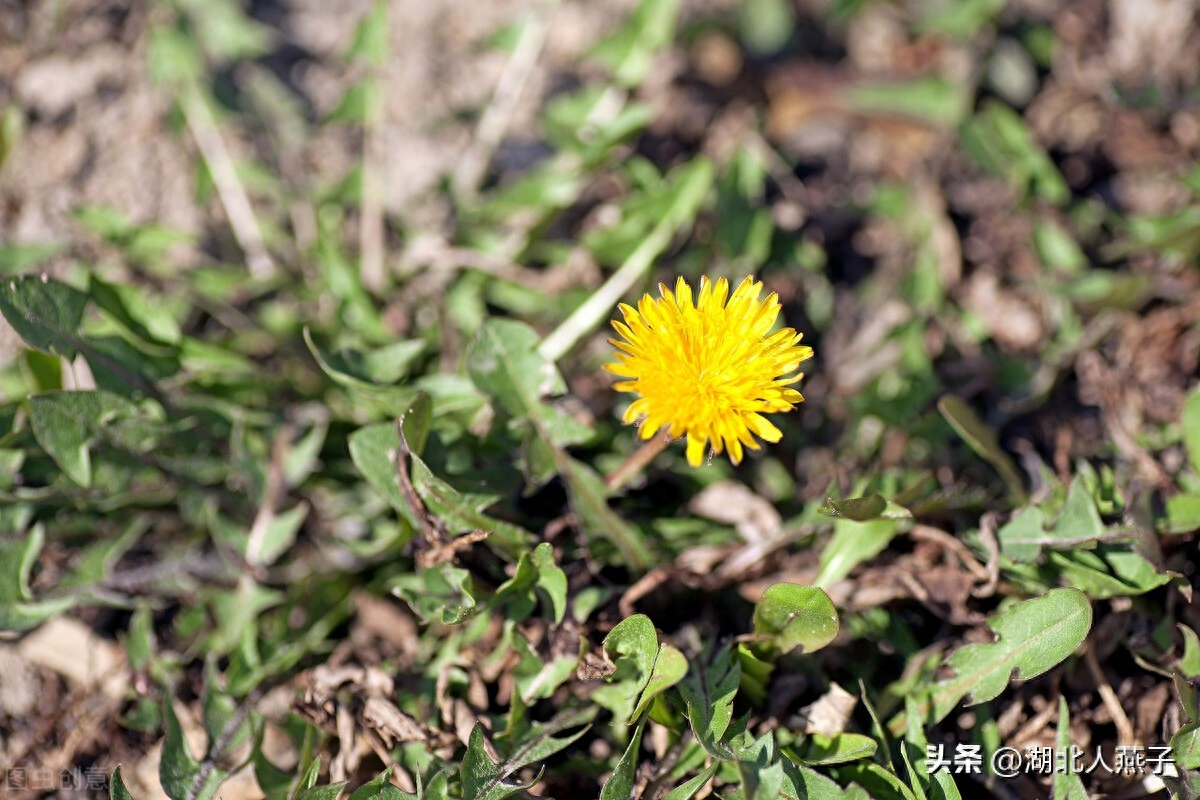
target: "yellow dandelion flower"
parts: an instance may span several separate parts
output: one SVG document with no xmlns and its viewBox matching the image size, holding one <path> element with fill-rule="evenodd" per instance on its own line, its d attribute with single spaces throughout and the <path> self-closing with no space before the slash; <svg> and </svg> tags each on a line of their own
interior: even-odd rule
<svg viewBox="0 0 1200 800">
<path fill-rule="evenodd" d="M 788 327 L 768 335 L 781 307 L 775 292 L 760 302 L 763 284 L 747 276 L 730 297 L 729 284 L 723 277 L 714 284 L 704 276 L 695 303 L 691 286 L 680 276 L 673 292 L 659 283 L 660 299 L 645 295 L 636 308 L 620 304 L 624 320 L 611 322 L 624 341 L 609 339 L 618 350 L 615 363 L 604 366 L 613 373 L 628 379 L 614 384 L 615 390 L 640 394 L 623 416 L 626 424 L 640 420 L 639 439 L 650 439 L 662 428 L 673 440 L 687 435 L 687 460 L 693 466 L 700 466 L 709 441 L 716 455 L 726 451 L 734 465 L 741 461 L 744 447 L 759 449 L 755 435 L 769 442 L 778 442 L 782 434 L 763 414 L 789 411 L 804 398 L 792 387 L 804 374 L 791 375 L 813 352 L 810 347 L 797 345 L 803 335 Z"/>
</svg>

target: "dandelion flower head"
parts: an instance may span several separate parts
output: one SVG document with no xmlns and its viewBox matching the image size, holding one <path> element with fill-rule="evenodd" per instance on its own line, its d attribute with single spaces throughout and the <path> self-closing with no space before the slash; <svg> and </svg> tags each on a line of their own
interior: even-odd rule
<svg viewBox="0 0 1200 800">
<path fill-rule="evenodd" d="M 606 365 L 607 370 L 626 379 L 613 385 L 615 390 L 640 394 L 623 416 L 626 424 L 640 420 L 639 439 L 650 439 L 664 427 L 671 438 L 687 437 L 687 460 L 692 467 L 701 465 L 709 441 L 716 455 L 726 451 L 734 465 L 742 460 L 743 448 L 759 449 L 755 436 L 772 443 L 779 441 L 782 432 L 762 415 L 789 411 L 804 398 L 792 385 L 804 377 L 802 372 L 792 375 L 812 353 L 811 347 L 797 345 L 803 335 L 788 327 L 770 334 L 781 307 L 775 292 L 760 301 L 763 284 L 747 276 L 730 296 L 728 280 L 702 278 L 697 296 L 681 276 L 672 291 L 659 283 L 660 298 L 644 295 L 636 309 L 624 303 L 619 306 L 625 322 L 614 320 L 612 324 L 623 340 L 609 339 L 618 350 L 615 363 Z"/>
</svg>

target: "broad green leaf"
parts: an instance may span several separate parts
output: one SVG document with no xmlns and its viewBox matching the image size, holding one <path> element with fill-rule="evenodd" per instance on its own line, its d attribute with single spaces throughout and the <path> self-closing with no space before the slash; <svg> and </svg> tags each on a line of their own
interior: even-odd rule
<svg viewBox="0 0 1200 800">
<path fill-rule="evenodd" d="M 32 393 L 58 391 L 63 389 L 63 362 L 61 357 L 46 354 L 34 349 L 26 349 L 22 354 L 22 361 L 32 383 Z"/>
<path fill-rule="evenodd" d="M 42 264 L 62 251 L 64 246 L 60 243 L 23 244 L 1 243 L 0 248 L 0 274 L 16 274 L 28 271 Z M 0 164 L 4 162 L 3 152 L 4 148 L 2 127 L 7 120 L 12 119 L 11 113 L 19 111 L 15 105 L 8 105 L 4 112 L 0 112 Z"/>
<path fill-rule="evenodd" d="M 1016 504 L 1024 504 L 1026 495 L 1015 465 L 1006 452 L 1001 448 L 994 432 L 984 424 L 970 407 L 960 398 L 954 395 L 946 395 L 938 400 L 938 407 L 942 415 L 959 436 L 970 446 L 972 450 L 995 468 L 1007 486 L 1010 497 Z"/>
<path fill-rule="evenodd" d="M 480 328 L 466 353 L 467 371 L 475 385 L 498 402 L 505 411 L 519 419 L 526 419 L 533 423 L 538 434 L 553 447 L 561 447 L 581 442 L 590 437 L 591 431 L 564 412 L 542 402 L 543 397 L 561 394 L 566 391 L 566 385 L 554 364 L 537 352 L 540 338 L 529 326 L 512 320 L 488 319 Z"/>
<path fill-rule="evenodd" d="M 1051 268 L 1073 273 L 1081 272 L 1087 265 L 1087 259 L 1074 238 L 1057 223 L 1049 219 L 1039 219 L 1034 224 L 1033 239 L 1035 248 L 1042 263 Z"/>
<path fill-rule="evenodd" d="M 523 635 L 518 632 L 513 637 L 513 649 L 521 661 L 511 668 L 511 673 L 516 683 L 521 701 L 528 704 L 551 697 L 558 688 L 575 675 L 579 661 L 577 652 L 561 655 L 552 653 L 550 658 L 544 662 L 531 646 Z"/>
<path fill-rule="evenodd" d="M 292 770 L 283 770 L 271 763 L 262 751 L 262 740 L 265 727 L 260 725 L 257 740 L 254 747 L 252 757 L 252 764 L 256 781 L 265 796 L 265 800 L 286 800 L 290 797 L 298 776 L 293 776 Z"/>
<path fill-rule="evenodd" d="M 694 734 L 699 742 L 710 755 L 720 760 L 734 760 L 734 753 L 724 739 L 732 720 L 734 697 L 737 693 L 740 680 L 740 662 L 732 658 L 728 647 L 716 647 L 703 658 L 693 659 L 687 675 L 679 685 L 680 692 L 686 704 L 688 717 Z"/>
<path fill-rule="evenodd" d="M 117 395 L 99 391 L 72 391 L 40 394 L 29 398 L 33 432 L 39 443 L 70 479 L 83 487 L 90 487 L 92 475 L 90 451 L 97 439 L 112 439 L 113 423 L 118 419 L 136 416 L 138 408 L 129 401 Z M 153 443 L 145 442 L 142 447 Z"/>
<path fill-rule="evenodd" d="M 275 563 L 294 543 L 300 528 L 308 515 L 309 508 L 307 504 L 302 502 L 291 508 L 276 514 L 267 525 L 253 563 L 268 565 Z"/>
<path fill-rule="evenodd" d="M 1200 529 L 1200 495 L 1194 494 L 1177 494 L 1166 499 L 1166 512 L 1165 519 L 1159 522 L 1157 526 L 1161 532 L 1168 534 L 1185 534 Z"/>
<path fill-rule="evenodd" d="M 662 800 L 692 800 L 713 777 L 720 766 L 721 761 L 715 761 L 705 769 L 695 776 L 669 792 L 664 796 Z"/>
<path fill-rule="evenodd" d="M 1011 576 L 1028 579 L 1031 585 L 1051 586 L 1066 585 L 1079 589 L 1093 599 L 1139 595 L 1170 582 L 1177 574 L 1169 572 L 1160 572 L 1143 556 L 1126 545 L 1101 544 L 1091 550 L 1079 549 L 1045 551 L 1045 563 L 1035 567 L 1021 564 L 1013 564 L 1007 569 Z"/>
<path fill-rule="evenodd" d="M 861 522 L 872 520 L 881 517 L 887 508 L 887 500 L 878 494 L 872 494 L 867 496 L 838 501 L 833 498 L 828 498 L 825 507 L 821 508 L 821 513 L 838 518 Z"/>
<path fill-rule="evenodd" d="M 898 520 L 878 518 L 865 522 L 857 522 L 850 519 L 838 519 L 834 525 L 834 533 L 823 549 L 820 556 L 820 568 L 814 583 L 819 586 L 827 587 L 847 577 L 857 565 L 871 559 L 884 550 L 900 529 Z"/>
<path fill-rule="evenodd" d="M 1054 524 L 1049 530 L 1045 530 L 1043 515 L 1039 508 L 1031 506 L 1024 509 L 997 531 L 997 539 L 1003 553 L 1019 563 L 1030 563 L 1035 562 L 1043 547 L 1061 549 L 1095 542 L 1105 535 L 1106 531 L 1095 505 L 1092 495 L 1081 478 L 1077 476 L 1071 483 L 1066 502 Z"/>
<path fill-rule="evenodd" d="M 534 609 L 536 603 L 535 588 L 542 589 L 551 609 L 551 615 L 556 623 L 561 623 L 566 610 L 567 576 L 554 561 L 553 548 L 548 542 L 541 542 L 532 553 L 521 554 L 512 577 L 497 589 L 493 604 L 499 606 L 506 602 L 513 602 L 517 607 L 515 613 L 509 612 L 508 617 L 517 622 L 523 621 Z"/>
<path fill-rule="evenodd" d="M 870 762 L 854 762 L 839 769 L 839 778 L 843 780 L 849 779 L 863 788 L 873 800 L 884 800 L 891 798 L 898 800 L 918 800 L 914 794 L 895 773 L 877 764 Z"/>
<path fill-rule="evenodd" d="M 871 800 L 872 796 L 867 794 L 861 787 L 853 786 L 843 788 L 834 781 L 809 767 L 801 765 L 793 773 L 793 782 L 807 800 Z"/>
<path fill-rule="evenodd" d="M 612 72 L 613 79 L 623 87 L 630 88 L 640 85 L 651 68 L 656 55 L 668 46 L 673 39 L 677 17 L 681 6 L 681 0 L 643 0 L 619 30 L 599 43 L 592 51 L 592 55 L 606 64 Z"/>
<path fill-rule="evenodd" d="M 121 772 L 121 765 L 117 765 L 110 780 L 109 791 L 109 796 L 110 800 L 133 800 L 124 782 Z"/>
<path fill-rule="evenodd" d="M 970 696 L 970 705 L 991 701 L 1006 688 L 1015 671 L 1018 680 L 1028 680 L 1047 671 L 1067 658 L 1083 641 L 1091 628 L 1092 612 L 1087 597 L 1076 588 L 1052 589 L 1044 595 L 1015 605 L 987 620 L 997 637 L 996 642 L 972 644 L 960 648 L 945 661 L 954 671 L 953 677 L 935 684 L 921 704 L 921 711 L 932 724 L 941 721 L 966 696 Z"/>
<path fill-rule="evenodd" d="M 201 698 L 202 722 L 208 741 L 205 758 L 215 761 L 224 761 L 233 757 L 235 750 L 252 736 L 253 730 L 249 714 L 243 714 L 239 709 L 239 704 L 220 684 L 220 679 L 215 666 L 215 659 L 209 658 L 205 665 L 205 678 Z"/>
<path fill-rule="evenodd" d="M 387 389 L 408 376 L 427 348 L 423 340 L 402 340 L 373 350 L 363 351 L 347 348 L 331 351 L 320 346 L 315 340 L 309 326 L 304 326 L 303 333 L 305 342 L 321 370 L 335 381 L 351 389 L 380 391 Z"/>
<path fill-rule="evenodd" d="M 1178 661 L 1176 667 L 1181 674 L 1190 679 L 1200 677 L 1200 637 L 1192 628 L 1177 622 L 1177 627 L 1184 640 L 1183 652 Z"/>
<path fill-rule="evenodd" d="M 615 671 L 607 678 L 608 684 L 593 691 L 592 700 L 613 712 L 615 725 L 623 725 L 631 721 L 639 698 L 650 681 L 659 648 L 658 638 L 653 624 L 645 614 L 635 614 L 619 622 L 606 636 L 603 643 L 604 651 L 616 667 Z"/>
<path fill-rule="evenodd" d="M 632 796 L 639 754 L 646 722 L 642 720 L 637 726 L 629 743 L 614 769 L 612 773 L 602 786 L 600 794 L 600 800 L 625 800 Z"/>
<path fill-rule="evenodd" d="M 433 474 L 418 456 L 414 455 L 410 457 L 412 462 L 412 482 L 417 493 L 428 511 L 440 519 L 451 533 L 465 533 L 480 529 L 490 534 L 488 544 L 512 558 L 517 558 L 533 539 L 533 534 L 519 526 L 489 516 L 482 513 L 499 499 L 498 495 L 460 492 Z"/>
<path fill-rule="evenodd" d="M 45 277 L 21 276 L 0 285 L 0 312 L 21 338 L 30 346 L 40 351 L 72 360 L 76 356 L 80 342 L 79 329 L 87 300 L 86 295 L 72 287 Z"/>
<path fill-rule="evenodd" d="M 997 531 L 996 536 L 1002 552 L 1011 559 L 1023 563 L 1032 563 L 1036 561 L 1041 552 L 1042 546 L 1053 542 L 1053 536 L 1045 530 L 1043 513 L 1037 506 L 1030 506 L 1023 509 Z"/>
<path fill-rule="evenodd" d="M 936 773 L 931 778 L 932 784 L 930 794 L 931 800 L 963 800 L 953 776 L 947 769 Z"/>
<path fill-rule="evenodd" d="M 356 431 L 347 438 L 351 459 L 359 471 L 372 487 L 398 511 L 410 525 L 419 528 L 423 523 L 410 503 L 401 491 L 398 480 L 396 459 L 400 450 L 400 439 L 394 422 L 369 425 Z M 430 403 L 427 395 L 418 395 L 403 417 L 405 438 L 414 454 L 419 454 L 427 436 L 430 417 Z"/>
<path fill-rule="evenodd" d="M 816 732 L 808 735 L 801 757 L 801 763 L 812 766 L 844 763 L 874 756 L 878 748 L 877 742 L 869 736 L 848 732 L 844 732 L 831 737 Z"/>
<path fill-rule="evenodd" d="M 552 546 L 547 542 L 542 542 L 533 550 L 532 561 L 537 570 L 536 586 L 544 591 L 550 604 L 553 619 L 556 624 L 561 624 L 565 615 L 568 593 L 568 583 L 566 573 L 555 563 Z"/>
<path fill-rule="evenodd" d="M 825 591 L 819 588 L 786 583 L 777 583 L 767 588 L 754 609 L 754 630 L 768 652 L 783 655 L 800 646 L 805 654 L 824 647 L 834 640 L 840 628 L 837 612 Z"/>
<path fill-rule="evenodd" d="M 659 646 L 651 674 L 633 713 L 633 719 L 638 719 L 650 706 L 654 699 L 683 679 L 688 671 L 688 663 L 684 654 L 671 645 L 664 643 Z"/>
<path fill-rule="evenodd" d="M 181 333 L 179 323 L 161 303 L 148 301 L 140 289 L 133 285 L 107 283 L 93 274 L 89 278 L 89 295 L 94 302 L 116 320 L 130 333 L 145 341 L 175 344 L 180 341 Z"/>
<path fill-rule="evenodd" d="M 1191 462 L 1194 471 L 1200 474 L 1200 389 L 1192 392 L 1185 402 L 1182 414 L 1182 421 L 1184 440 Z"/>
<path fill-rule="evenodd" d="M 44 545 L 45 537 L 43 526 L 39 523 L 24 534 L 13 538 L 0 538 L 0 631 L 22 631 L 35 627 L 47 619 L 72 607 L 78 601 L 72 595 L 39 602 L 33 601 L 28 582 L 31 571 Z"/>
<path fill-rule="evenodd" d="M 940 126 L 953 126 L 961 122 L 968 110 L 969 98 L 964 87 L 938 77 L 916 79 L 900 83 L 865 83 L 853 84 L 844 90 L 845 99 L 852 109 L 867 113 L 880 113 L 897 114 L 927 121 Z"/>
</svg>

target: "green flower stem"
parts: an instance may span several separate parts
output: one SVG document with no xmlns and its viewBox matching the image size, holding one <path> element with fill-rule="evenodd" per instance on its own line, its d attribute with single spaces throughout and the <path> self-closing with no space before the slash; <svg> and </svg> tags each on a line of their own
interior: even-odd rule
<svg viewBox="0 0 1200 800">
<path fill-rule="evenodd" d="M 652 462 L 662 452 L 672 440 L 665 431 L 637 449 L 606 477 L 605 484 L 610 490 L 617 491 Z"/>
</svg>

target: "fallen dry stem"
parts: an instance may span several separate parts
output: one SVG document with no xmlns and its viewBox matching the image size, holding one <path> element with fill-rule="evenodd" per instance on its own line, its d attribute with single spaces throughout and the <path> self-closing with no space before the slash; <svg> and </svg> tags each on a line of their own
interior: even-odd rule
<svg viewBox="0 0 1200 800">
<path fill-rule="evenodd" d="M 195 85 L 189 82 L 183 85 L 180 94 L 180 104 L 188 127 L 207 166 L 235 237 L 247 259 L 249 271 L 256 280 L 271 278 L 277 269 L 265 246 L 264 239 L 248 196 L 237 175 L 233 161 L 224 143 L 208 105 Z"/>
<path fill-rule="evenodd" d="M 452 188 L 455 195 L 461 200 L 475 195 L 491 160 L 509 127 L 516 107 L 541 54 L 554 10 L 559 0 L 546 0 L 540 13 L 531 14 L 525 24 L 512 54 L 498 82 L 490 102 L 480 117 L 472 143 L 462 157 L 452 177 Z"/>
<path fill-rule="evenodd" d="M 1135 732 L 1132 724 L 1122 708 L 1114 690 L 1101 669 L 1093 649 L 1089 646 L 1084 655 L 1084 663 L 1096 684 L 1097 690 L 1105 707 L 1110 715 L 1117 732 L 1118 745 L 1128 747 L 1135 746 Z"/>
</svg>

